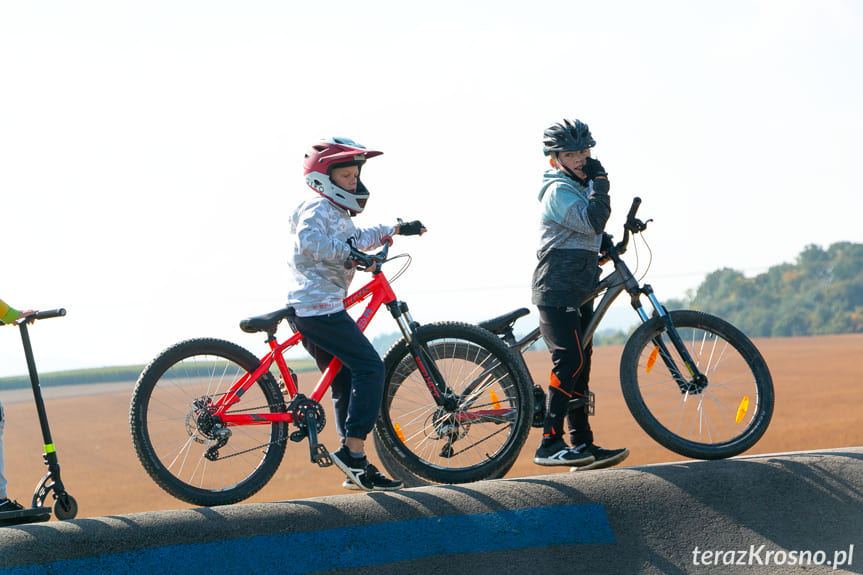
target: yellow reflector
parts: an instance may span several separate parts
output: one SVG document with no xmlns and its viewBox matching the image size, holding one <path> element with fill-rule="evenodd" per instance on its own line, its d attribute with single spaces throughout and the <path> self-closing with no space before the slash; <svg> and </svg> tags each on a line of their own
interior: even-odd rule
<svg viewBox="0 0 863 575">
<path fill-rule="evenodd" d="M 658 356 L 659 348 L 655 346 L 652 351 L 647 361 L 646 368 L 646 372 L 650 372 L 654 366 Z"/>
<path fill-rule="evenodd" d="M 398 423 L 394 423 L 394 428 L 396 433 L 398 437 L 402 443 L 405 443 L 405 437 L 402 430 L 399 425 Z"/>
<path fill-rule="evenodd" d="M 741 401 L 736 414 L 735 421 L 738 425 L 743 419 L 748 409 L 749 403 L 749 396 L 744 396 Z"/>
<path fill-rule="evenodd" d="M 493 388 L 489 390 L 490 396 L 490 398 L 493 405 L 494 409 L 500 409 L 501 407 L 499 398 Z"/>
</svg>

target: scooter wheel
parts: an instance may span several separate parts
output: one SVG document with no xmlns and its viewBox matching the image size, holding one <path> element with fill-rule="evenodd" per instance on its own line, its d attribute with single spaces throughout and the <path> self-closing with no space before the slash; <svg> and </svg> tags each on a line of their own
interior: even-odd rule
<svg viewBox="0 0 863 575">
<path fill-rule="evenodd" d="M 67 494 L 58 496 L 53 505 L 53 513 L 58 520 L 68 520 L 76 518 L 78 507 L 76 500 L 71 496 Z"/>
</svg>

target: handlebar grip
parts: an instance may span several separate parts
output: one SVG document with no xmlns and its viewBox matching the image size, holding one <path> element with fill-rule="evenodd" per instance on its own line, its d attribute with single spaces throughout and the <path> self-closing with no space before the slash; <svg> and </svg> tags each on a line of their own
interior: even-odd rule
<svg viewBox="0 0 863 575">
<path fill-rule="evenodd" d="M 627 220 L 632 220 L 635 216 L 638 209 L 642 201 L 640 197 L 634 197 L 629 211 L 627 216 Z"/>
<path fill-rule="evenodd" d="M 33 317 L 38 320 L 44 319 L 48 319 L 58 317 L 62 317 L 66 315 L 66 311 L 63 307 L 58 309 L 39 311 Z"/>
</svg>

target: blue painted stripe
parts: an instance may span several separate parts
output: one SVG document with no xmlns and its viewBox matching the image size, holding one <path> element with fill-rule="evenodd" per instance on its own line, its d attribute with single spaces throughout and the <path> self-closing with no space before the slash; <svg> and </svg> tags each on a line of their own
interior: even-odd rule
<svg viewBox="0 0 863 575">
<path fill-rule="evenodd" d="M 520 549 L 558 545 L 614 543 L 614 536 L 603 506 L 599 504 L 573 504 L 466 515 L 455 515 L 305 532 L 259 536 L 204 543 L 158 547 L 43 564 L 0 569 L 0 575 L 34 575 L 48 572 L 69 575 L 92 575 L 102 573 L 175 573 L 179 574 L 216 573 L 224 574 L 273 572 L 283 574 L 301 574 L 353 567 L 363 567 L 442 555 Z"/>
</svg>

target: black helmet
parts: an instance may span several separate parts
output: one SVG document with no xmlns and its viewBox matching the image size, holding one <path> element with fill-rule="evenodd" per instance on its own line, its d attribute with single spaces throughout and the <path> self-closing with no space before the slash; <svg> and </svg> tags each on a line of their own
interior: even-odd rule
<svg viewBox="0 0 863 575">
<path fill-rule="evenodd" d="M 563 124 L 557 123 L 545 130 L 543 141 L 543 151 L 546 156 L 556 153 L 567 151 L 581 151 L 592 147 L 597 144 L 591 135 L 588 126 L 584 123 L 577 119 L 573 121 L 565 120 Z"/>
</svg>

